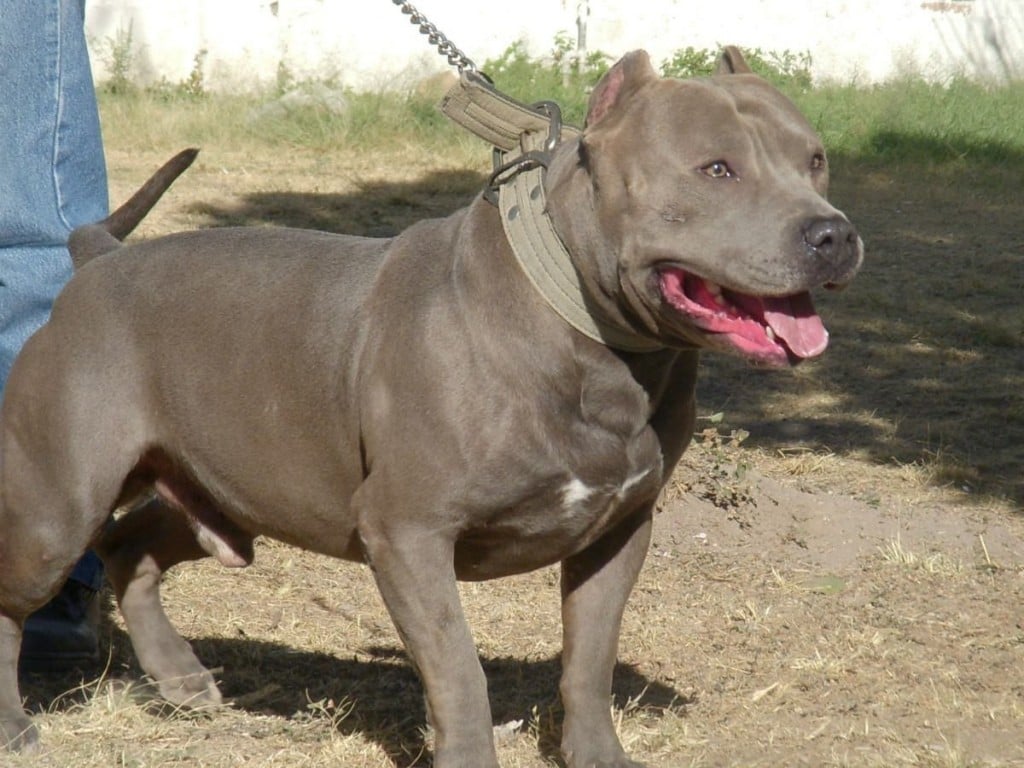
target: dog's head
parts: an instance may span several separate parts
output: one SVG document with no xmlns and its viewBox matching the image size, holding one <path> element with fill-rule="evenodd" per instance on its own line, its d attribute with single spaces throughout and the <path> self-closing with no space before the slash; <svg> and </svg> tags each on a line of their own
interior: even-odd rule
<svg viewBox="0 0 1024 768">
<path fill-rule="evenodd" d="M 587 249 L 592 255 L 585 277 L 593 292 L 616 305 L 616 313 L 670 344 L 725 349 L 762 364 L 782 366 L 821 354 L 829 339 L 808 292 L 816 287 L 840 288 L 854 277 L 863 259 L 863 244 L 851 222 L 825 199 L 830 174 L 824 146 L 809 123 L 783 94 L 751 72 L 739 51 L 731 48 L 724 53 L 715 76 L 684 81 L 658 77 L 644 51 L 630 53 L 611 68 L 592 93 L 576 166 L 589 180 L 590 207 L 601 247 Z"/>
</svg>

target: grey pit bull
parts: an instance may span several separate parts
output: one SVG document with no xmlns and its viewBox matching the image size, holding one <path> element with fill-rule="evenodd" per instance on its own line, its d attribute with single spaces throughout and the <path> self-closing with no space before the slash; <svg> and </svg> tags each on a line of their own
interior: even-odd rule
<svg viewBox="0 0 1024 768">
<path fill-rule="evenodd" d="M 391 240 L 282 229 L 233 228 L 181 233 L 120 248 L 125 211 L 74 234 L 71 250 L 82 265 L 55 304 L 51 322 L 32 338 L 13 367 L 3 404 L 0 539 L 0 737 L 11 749 L 31 747 L 38 739 L 18 697 L 17 662 L 23 620 L 53 595 L 87 546 L 101 552 L 141 666 L 174 704 L 208 705 L 222 700 L 213 679 L 167 620 L 157 594 L 162 574 L 179 562 L 210 556 L 233 568 L 250 564 L 257 535 L 368 564 L 425 688 L 438 768 L 497 767 L 485 678 L 460 604 L 455 581 L 499 578 L 560 562 L 564 645 L 560 690 L 565 712 L 561 750 L 570 768 L 634 766 L 616 737 L 609 706 L 621 615 L 648 548 L 655 500 L 692 435 L 699 350 L 725 350 L 763 365 L 784 367 L 822 353 L 829 339 L 807 292 L 847 284 L 861 265 L 863 246 L 851 222 L 825 200 L 829 171 L 820 139 L 790 101 L 751 72 L 736 49 L 727 49 L 715 77 L 682 81 L 659 78 L 642 50 L 616 63 L 592 93 L 583 135 L 558 145 L 544 181 L 551 219 L 603 321 L 660 347 L 640 354 L 610 348 L 574 330 L 542 300 L 513 259 L 496 208 L 482 198 L 445 219 L 420 222 Z M 169 182 L 157 179 L 149 206 Z"/>
</svg>

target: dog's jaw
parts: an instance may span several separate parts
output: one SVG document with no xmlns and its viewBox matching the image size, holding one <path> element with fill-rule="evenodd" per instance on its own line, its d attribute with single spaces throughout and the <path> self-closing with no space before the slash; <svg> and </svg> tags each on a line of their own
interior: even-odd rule
<svg viewBox="0 0 1024 768">
<path fill-rule="evenodd" d="M 805 292 L 783 297 L 759 297 L 730 290 L 674 265 L 659 267 L 655 272 L 657 289 L 660 299 L 698 333 L 709 347 L 725 348 L 759 364 L 775 367 L 790 366 L 821 354 L 827 348 L 829 335 L 815 309 L 809 293 Z"/>
</svg>

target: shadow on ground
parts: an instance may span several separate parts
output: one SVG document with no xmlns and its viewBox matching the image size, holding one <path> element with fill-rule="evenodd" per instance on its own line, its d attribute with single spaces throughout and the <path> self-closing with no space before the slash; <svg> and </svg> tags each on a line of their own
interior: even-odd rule
<svg viewBox="0 0 1024 768">
<path fill-rule="evenodd" d="M 952 484 L 970 495 L 994 495 L 1024 503 L 1024 276 L 1024 200 L 1017 191 L 1024 172 L 1024 157 L 1005 158 L 1006 148 L 955 147 L 966 156 L 983 158 L 977 167 L 968 162 L 887 164 L 846 157 L 837 160 L 832 199 L 858 226 L 866 242 L 866 262 L 860 275 L 845 292 L 819 294 L 818 307 L 833 337 L 829 350 L 821 359 L 790 372 L 754 371 L 733 360 L 706 356 L 701 385 L 703 406 L 724 414 L 727 422 L 751 431 L 750 444 L 766 448 L 802 448 L 865 456 L 877 462 L 918 463 L 930 471 L 934 484 Z M 925 155 L 937 150 L 926 145 L 905 152 Z"/>
<path fill-rule="evenodd" d="M 199 657 L 215 674 L 225 699 L 243 711 L 291 720 L 308 719 L 317 702 L 338 702 L 337 712 L 351 704 L 351 711 L 335 723 L 340 734 L 359 734 L 380 746 L 398 766 L 430 765 L 423 737 L 426 716 L 421 685 L 403 650 L 395 646 L 369 646 L 356 658 L 343 659 L 325 653 L 302 651 L 282 644 L 251 639 L 196 638 L 189 642 Z M 494 725 L 523 721 L 516 731 L 537 728 L 541 753 L 550 760 L 560 760 L 558 747 L 562 714 L 557 694 L 561 664 L 557 658 L 525 661 L 513 658 L 485 658 L 481 660 L 488 681 Z M 60 712 L 86 702 L 96 687 L 92 682 L 105 675 L 131 682 L 143 679 L 128 653 L 129 639 L 119 628 L 107 627 L 113 636 L 111 662 L 106 670 L 100 664 L 39 675 L 22 675 L 22 692 L 29 712 Z M 675 690 L 645 676 L 629 665 L 618 664 L 615 671 L 614 698 L 618 707 L 633 703 L 655 715 L 670 710 L 681 714 L 694 702 Z M 177 709 L 153 700 L 152 715 L 181 714 Z M 136 693 L 145 699 L 145 688 Z"/>
<path fill-rule="evenodd" d="M 378 181 L 363 181 L 355 194 L 334 194 L 279 192 L 263 192 L 246 195 L 240 205 L 195 204 L 189 210 L 204 217 L 214 226 L 235 226 L 272 225 L 304 228 L 375 237 L 391 237 L 419 220 L 445 216 L 470 202 L 483 187 L 486 180 L 481 174 L 472 171 L 451 170 L 431 173 L 413 182 L 393 183 Z"/>
<path fill-rule="evenodd" d="M 760 447 L 853 454 L 879 463 L 919 463 L 936 484 L 951 484 L 969 496 L 990 495 L 1024 503 L 1024 313 L 1024 196 L 1020 195 L 1024 157 L 1003 146 L 966 141 L 939 146 L 925 134 L 878 133 L 870 157 L 833 157 L 833 201 L 850 216 L 865 238 L 868 256 L 861 274 L 844 293 L 820 292 L 819 309 L 832 335 L 830 350 L 820 359 L 791 371 L 765 372 L 717 355 L 706 355 L 701 378 L 701 403 L 706 411 L 724 413 L 724 425 L 750 431 L 749 444 Z M 372 182 L 347 195 L 275 193 L 252 194 L 235 207 L 195 206 L 213 225 L 275 224 L 375 236 L 391 236 L 419 219 L 444 215 L 469 201 L 483 187 L 483 176 L 468 172 L 435 172 L 409 183 Z"/>
</svg>

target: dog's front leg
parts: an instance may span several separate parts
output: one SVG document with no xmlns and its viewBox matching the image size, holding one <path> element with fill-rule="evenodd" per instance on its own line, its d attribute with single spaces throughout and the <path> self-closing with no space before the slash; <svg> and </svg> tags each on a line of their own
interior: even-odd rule
<svg viewBox="0 0 1024 768">
<path fill-rule="evenodd" d="M 426 530 L 403 519 L 394 524 L 378 518 L 369 523 L 365 513 L 361 518 L 360 530 L 366 554 L 384 601 L 425 687 L 429 712 L 435 733 L 434 768 L 498 768 L 485 677 L 459 600 L 454 569 L 454 544 L 445 531 Z"/>
<path fill-rule="evenodd" d="M 624 607 L 641 568 L 650 542 L 652 508 L 648 507 L 628 519 L 582 552 L 562 562 L 563 669 L 560 690 L 565 712 L 561 750 L 569 768 L 642 768 L 641 764 L 628 759 L 615 732 L 610 709 L 611 686 Z"/>
</svg>

